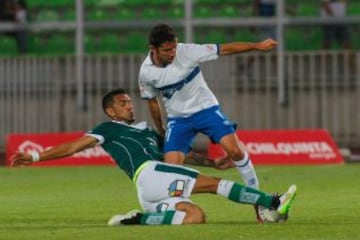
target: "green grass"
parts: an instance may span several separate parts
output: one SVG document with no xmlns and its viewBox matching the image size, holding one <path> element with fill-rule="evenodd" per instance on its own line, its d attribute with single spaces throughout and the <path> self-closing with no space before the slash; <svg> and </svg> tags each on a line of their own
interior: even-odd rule
<svg viewBox="0 0 360 240">
<path fill-rule="evenodd" d="M 207 224 L 187 226 L 136 226 L 113 228 L 106 226 L 107 221 L 113 214 L 126 212 L 139 207 L 132 183 L 117 167 L 24 168 L 0 168 L 0 239 L 119 239 L 144 239 L 148 240 L 179 239 L 213 240 L 240 239 L 327 239 L 359 239 L 360 217 L 360 164 L 346 164 L 341 165 L 307 166 L 256 166 L 262 189 L 271 192 L 284 191 L 292 183 L 298 184 L 298 194 L 293 206 L 290 218 L 286 223 L 276 224 L 259 224 L 255 222 L 252 206 L 236 204 L 220 197 L 207 194 L 193 196 L 193 200 L 201 206 L 207 214 Z M 235 170 L 221 171 L 197 167 L 204 173 L 238 181 L 239 177 Z"/>
</svg>

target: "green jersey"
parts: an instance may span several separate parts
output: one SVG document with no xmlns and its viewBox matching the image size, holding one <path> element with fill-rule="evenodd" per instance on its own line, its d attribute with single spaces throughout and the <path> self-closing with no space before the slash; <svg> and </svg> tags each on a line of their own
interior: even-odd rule
<svg viewBox="0 0 360 240">
<path fill-rule="evenodd" d="M 112 121 L 110 122 L 105 122 L 97 126 L 87 133 L 90 135 L 96 137 L 103 148 L 116 162 L 119 167 L 124 170 L 127 175 L 132 179 L 138 167 L 148 160 L 163 160 L 162 143 L 162 138 L 154 130 L 146 126 L 142 123 L 135 125 L 129 125 L 123 122 Z"/>
</svg>

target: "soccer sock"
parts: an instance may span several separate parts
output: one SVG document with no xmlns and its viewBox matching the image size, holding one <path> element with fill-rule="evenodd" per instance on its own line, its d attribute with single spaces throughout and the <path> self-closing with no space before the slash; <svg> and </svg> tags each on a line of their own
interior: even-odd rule
<svg viewBox="0 0 360 240">
<path fill-rule="evenodd" d="M 257 176 L 255 170 L 247 152 L 245 152 L 244 157 L 242 160 L 234 161 L 237 169 L 244 181 L 247 186 L 252 188 L 259 189 L 259 184 Z"/>
<path fill-rule="evenodd" d="M 256 204 L 268 208 L 274 206 L 276 206 L 275 199 L 272 195 L 263 192 L 259 190 L 241 185 L 232 181 L 222 179 L 219 183 L 217 190 L 217 194 L 225 197 L 233 201 L 238 203 L 251 204 Z"/>
<path fill-rule="evenodd" d="M 154 213 L 143 213 L 140 224 L 145 225 L 167 225 L 165 224 L 172 225 L 177 225 L 182 224 L 183 221 L 186 213 L 181 211 L 164 211 L 166 212 Z"/>
</svg>

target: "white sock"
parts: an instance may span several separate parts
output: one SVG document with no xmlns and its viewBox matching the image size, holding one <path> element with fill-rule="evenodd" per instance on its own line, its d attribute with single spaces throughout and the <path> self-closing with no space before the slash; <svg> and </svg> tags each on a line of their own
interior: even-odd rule
<svg viewBox="0 0 360 240">
<path fill-rule="evenodd" d="M 259 184 L 257 176 L 255 170 L 247 152 L 246 151 L 243 159 L 238 161 L 234 161 L 237 169 L 240 174 L 242 177 L 246 185 L 246 186 L 251 187 L 257 189 L 259 189 Z"/>
<path fill-rule="evenodd" d="M 217 194 L 223 196 L 227 198 L 229 195 L 232 188 L 234 184 L 234 182 L 227 180 L 222 179 L 219 183 L 217 189 Z"/>
<path fill-rule="evenodd" d="M 171 223 L 173 225 L 178 225 L 182 224 L 185 217 L 186 213 L 182 211 L 175 211 L 175 215 L 174 213 Z"/>
</svg>

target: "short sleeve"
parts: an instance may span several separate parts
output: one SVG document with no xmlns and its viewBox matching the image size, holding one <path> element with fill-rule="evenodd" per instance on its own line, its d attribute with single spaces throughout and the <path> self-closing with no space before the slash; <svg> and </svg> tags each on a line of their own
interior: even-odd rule
<svg viewBox="0 0 360 240">
<path fill-rule="evenodd" d="M 159 95 L 159 91 L 153 86 L 152 86 L 147 78 L 143 72 L 140 72 L 138 80 L 139 87 L 141 98 L 146 99 L 151 99 L 156 97 Z"/>
<path fill-rule="evenodd" d="M 215 44 L 183 44 L 180 53 L 179 51 L 180 57 L 185 57 L 196 63 L 206 62 L 207 61 L 216 60 L 219 56 L 219 45 Z"/>
<path fill-rule="evenodd" d="M 96 144 L 100 145 L 104 143 L 106 138 L 106 124 L 104 123 L 95 127 L 87 132 L 86 135 L 91 136 L 97 139 L 98 141 L 98 143 Z"/>
</svg>

